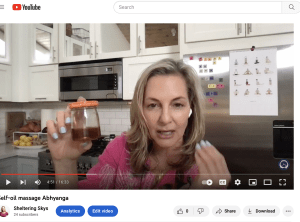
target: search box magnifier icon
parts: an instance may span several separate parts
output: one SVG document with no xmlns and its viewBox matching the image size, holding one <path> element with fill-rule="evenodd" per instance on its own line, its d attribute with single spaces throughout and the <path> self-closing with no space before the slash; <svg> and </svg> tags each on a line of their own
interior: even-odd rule
<svg viewBox="0 0 300 222">
<path fill-rule="evenodd" d="M 293 4 L 289 4 L 289 9 L 295 10 L 294 7 L 294 5 Z"/>
</svg>

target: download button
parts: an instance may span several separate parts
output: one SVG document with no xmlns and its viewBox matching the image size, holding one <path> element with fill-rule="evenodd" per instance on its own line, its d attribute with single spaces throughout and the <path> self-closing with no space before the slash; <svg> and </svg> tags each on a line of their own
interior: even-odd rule
<svg viewBox="0 0 300 222">
<path fill-rule="evenodd" d="M 93 205 L 95 206 L 90 206 L 88 209 L 88 214 L 92 217 L 114 217 L 118 214 L 118 210 L 117 207 L 113 206 L 97 205 Z"/>
</svg>

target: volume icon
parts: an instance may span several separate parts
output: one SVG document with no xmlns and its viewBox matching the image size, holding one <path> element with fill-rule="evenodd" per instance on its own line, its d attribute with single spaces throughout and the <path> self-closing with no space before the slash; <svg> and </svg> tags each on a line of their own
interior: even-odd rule
<svg viewBox="0 0 300 222">
<path fill-rule="evenodd" d="M 35 184 L 40 185 L 41 183 L 41 181 L 39 179 L 35 181 Z"/>
</svg>

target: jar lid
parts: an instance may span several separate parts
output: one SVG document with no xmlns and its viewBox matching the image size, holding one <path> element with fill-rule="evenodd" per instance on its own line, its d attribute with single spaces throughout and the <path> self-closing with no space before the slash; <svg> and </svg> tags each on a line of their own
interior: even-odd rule
<svg viewBox="0 0 300 222">
<path fill-rule="evenodd" d="M 98 101 L 80 101 L 82 102 L 78 102 L 70 103 L 69 105 L 70 109 L 76 108 L 89 107 L 97 107 L 99 105 Z"/>
</svg>

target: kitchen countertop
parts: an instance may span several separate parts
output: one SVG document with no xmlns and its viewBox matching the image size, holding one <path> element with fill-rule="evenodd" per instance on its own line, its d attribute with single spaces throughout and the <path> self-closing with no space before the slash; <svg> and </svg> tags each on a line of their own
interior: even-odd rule
<svg viewBox="0 0 300 222">
<path fill-rule="evenodd" d="M 14 156 L 23 157 L 38 158 L 38 153 L 46 150 L 46 148 L 38 149 L 21 149 L 15 148 L 10 144 L 0 144 L 0 160 L 3 159 L 11 157 L 16 157 Z"/>
</svg>

